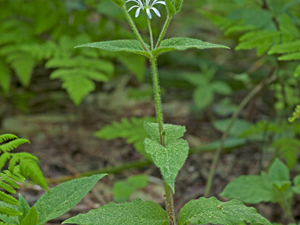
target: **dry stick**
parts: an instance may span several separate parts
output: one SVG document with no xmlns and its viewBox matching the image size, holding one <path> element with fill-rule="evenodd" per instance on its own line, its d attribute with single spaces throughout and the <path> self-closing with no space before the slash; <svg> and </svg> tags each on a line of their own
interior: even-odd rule
<svg viewBox="0 0 300 225">
<path fill-rule="evenodd" d="M 211 167 L 207 183 L 205 190 L 204 197 L 209 197 L 211 189 L 212 183 L 215 173 L 215 172 L 220 155 L 223 148 L 224 142 L 226 139 L 233 124 L 237 118 L 241 111 L 253 97 L 254 96 L 266 85 L 276 80 L 276 76 L 269 77 L 274 73 L 275 68 L 272 68 L 272 69 L 268 75 L 261 83 L 254 87 L 248 95 L 243 99 L 238 108 L 232 116 L 230 122 L 227 127 L 221 138 L 219 147 L 218 148 L 215 153 Z"/>
</svg>

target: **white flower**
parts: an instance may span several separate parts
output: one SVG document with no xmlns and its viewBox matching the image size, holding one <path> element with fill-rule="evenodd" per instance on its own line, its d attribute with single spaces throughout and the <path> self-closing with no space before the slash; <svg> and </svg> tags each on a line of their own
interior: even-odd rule
<svg viewBox="0 0 300 225">
<path fill-rule="evenodd" d="M 127 2 L 125 3 L 132 1 L 137 3 L 137 5 L 131 7 L 128 11 L 128 12 L 134 8 L 137 8 L 135 15 L 135 17 L 138 17 L 140 13 L 141 9 L 142 10 L 147 13 L 148 16 L 151 20 L 152 18 L 152 16 L 150 10 L 153 10 L 158 17 L 160 17 L 161 16 L 158 10 L 155 8 L 154 7 L 155 4 L 161 4 L 165 5 L 165 3 L 164 1 L 154 0 L 127 0 Z"/>
</svg>

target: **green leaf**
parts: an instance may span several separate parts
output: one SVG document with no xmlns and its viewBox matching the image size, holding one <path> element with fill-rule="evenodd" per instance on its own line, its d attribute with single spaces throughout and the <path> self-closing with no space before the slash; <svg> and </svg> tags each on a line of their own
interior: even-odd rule
<svg viewBox="0 0 300 225">
<path fill-rule="evenodd" d="M 24 214 L 21 216 L 19 216 L 19 219 L 20 225 L 22 221 L 25 216 L 29 213 L 30 209 L 30 207 L 26 201 L 22 196 L 23 195 L 19 194 L 19 199 L 20 205 L 18 207 L 18 211 L 19 211 Z"/>
<path fill-rule="evenodd" d="M 23 86 L 27 87 L 29 85 L 31 77 L 35 63 L 35 60 L 32 58 L 28 56 L 23 56 L 15 59 L 11 64 L 11 65 L 14 69 L 17 75 Z"/>
<path fill-rule="evenodd" d="M 98 174 L 100 175 L 95 175 L 88 177 L 80 178 L 69 181 L 61 184 L 52 189 L 48 192 L 41 196 L 35 204 L 38 216 L 38 224 L 43 224 L 50 220 L 59 216 L 68 211 L 76 205 L 91 189 L 98 181 L 107 174 Z"/>
<path fill-rule="evenodd" d="M 207 87 L 200 87 L 195 90 L 193 94 L 193 96 L 197 109 L 202 110 L 207 107 L 207 106 L 213 102 L 214 94 L 212 88 L 209 86 L 205 86 Z"/>
<path fill-rule="evenodd" d="M 130 196 L 136 189 L 135 187 L 128 183 L 123 181 L 119 181 L 115 183 L 114 182 L 113 189 L 113 197 L 114 201 L 118 202 L 119 203 L 127 201 L 127 200 Z"/>
<path fill-rule="evenodd" d="M 110 0 L 117 5 L 117 6 L 122 7 L 126 4 L 125 3 L 123 0 Z"/>
<path fill-rule="evenodd" d="M 30 212 L 26 215 L 21 224 L 22 225 L 37 225 L 38 219 L 37 211 L 35 207 L 33 206 L 30 210 Z"/>
<path fill-rule="evenodd" d="M 148 176 L 146 175 L 134 175 L 129 177 L 128 177 L 126 181 L 127 181 L 127 183 L 136 188 L 143 188 L 147 186 L 148 184 Z"/>
<path fill-rule="evenodd" d="M 184 126 L 169 124 L 165 124 L 163 125 L 164 133 L 164 144 L 167 145 L 170 143 L 171 143 L 182 137 L 186 131 L 186 129 Z M 144 128 L 151 138 L 152 140 L 158 142 L 156 143 L 160 143 L 160 141 L 159 128 L 158 123 L 154 123 L 146 121 L 144 123 Z"/>
<path fill-rule="evenodd" d="M 300 75 L 300 65 L 298 65 L 294 73 L 294 77 L 299 77 Z"/>
<path fill-rule="evenodd" d="M 0 151 L 5 152 L 14 150 L 16 148 L 21 145 L 25 143 L 29 143 L 30 145 L 30 141 L 26 139 L 22 138 L 17 138 L 19 139 L 15 139 L 7 143 L 0 145 Z"/>
<path fill-rule="evenodd" d="M 263 217 L 257 213 L 253 207 L 247 207 L 241 202 L 235 199 L 228 202 L 222 202 L 218 200 L 214 197 L 208 198 L 210 199 L 202 198 L 197 200 L 193 200 L 187 203 L 180 211 L 178 218 L 178 225 L 186 225 L 190 223 L 197 225 L 204 224 L 213 224 L 232 225 L 244 221 L 251 224 L 256 224 L 271 225 L 271 223 Z"/>
<path fill-rule="evenodd" d="M 291 184 L 291 181 L 273 181 L 273 186 L 279 191 L 283 191 L 287 190 L 288 186 L 289 188 Z"/>
<path fill-rule="evenodd" d="M 2 214 L 12 216 L 21 216 L 22 214 L 22 213 L 14 209 L 2 206 L 0 206 L 0 214 Z"/>
<path fill-rule="evenodd" d="M 2 89 L 4 94 L 8 94 L 10 86 L 10 82 L 11 72 L 8 66 L 8 65 L 1 61 L 0 62 L 0 85 Z"/>
<path fill-rule="evenodd" d="M 102 49 L 102 50 L 116 52 L 128 52 L 142 55 L 148 57 L 148 58 L 152 56 L 146 51 L 143 48 L 139 42 L 140 41 L 134 40 L 114 40 L 112 41 L 107 41 L 90 43 L 79 45 L 74 48 L 86 47 Z"/>
<path fill-rule="evenodd" d="M 0 143 L 10 140 L 17 139 L 19 138 L 15 135 L 13 134 L 3 134 L 1 135 L 0 136 Z"/>
<path fill-rule="evenodd" d="M 115 201 L 121 203 L 121 202 L 125 202 L 135 190 L 139 188 L 143 188 L 147 186 L 148 182 L 148 176 L 144 175 L 134 175 L 129 177 L 128 177 L 126 181 L 119 181 L 115 183 L 114 182 L 113 191 L 113 196 Z"/>
<path fill-rule="evenodd" d="M 269 175 L 273 182 L 274 181 L 288 181 L 290 180 L 289 171 L 288 167 L 282 162 L 277 158 L 276 158 L 274 162 L 272 164 L 269 169 Z"/>
<path fill-rule="evenodd" d="M 139 81 L 143 81 L 144 80 L 145 72 L 145 58 L 139 55 L 134 55 L 127 53 L 123 53 L 125 54 L 119 54 L 117 57 L 120 62 L 126 66 L 126 68 L 135 74 L 139 80 Z"/>
<path fill-rule="evenodd" d="M 212 85 L 212 89 L 213 89 L 215 93 L 222 95 L 230 95 L 232 92 L 232 90 L 230 86 L 226 83 L 222 81 L 215 81 L 210 85 Z"/>
<path fill-rule="evenodd" d="M 248 121 L 241 119 L 236 119 L 232 125 L 230 130 L 229 133 L 231 136 L 238 137 L 245 131 L 246 131 L 251 127 L 251 123 L 248 122 Z M 231 119 L 223 119 L 219 120 L 215 120 L 213 123 L 214 127 L 221 132 L 225 132 L 226 131 L 228 126 L 230 123 Z"/>
<path fill-rule="evenodd" d="M 171 39 L 167 39 L 163 40 L 160 46 L 152 51 L 153 56 L 155 56 L 155 57 L 162 53 L 170 51 L 181 50 L 185 50 L 189 49 L 194 48 L 202 50 L 204 49 L 221 48 L 225 48 L 229 49 L 229 48 L 225 46 L 202 41 L 197 39 L 187 38 L 169 38 Z"/>
<path fill-rule="evenodd" d="M 250 203 L 255 204 L 262 202 L 268 202 L 273 201 L 272 188 L 272 183 L 261 176 L 253 175 L 249 175 L 247 176 L 241 176 L 237 178 L 228 184 L 220 195 L 229 198 L 236 198 L 246 203 Z"/>
<path fill-rule="evenodd" d="M 66 89 L 70 97 L 76 106 L 79 106 L 83 99 L 91 92 L 95 89 L 95 85 L 94 82 L 87 78 L 83 76 L 71 76 L 68 78 L 64 78 L 62 87 Z"/>
<path fill-rule="evenodd" d="M 63 222 L 63 224 L 70 223 L 81 225 L 115 225 L 119 224 L 126 225 L 168 225 L 168 217 L 166 212 L 157 204 L 153 202 L 149 201 L 144 202 L 140 199 L 136 199 L 130 203 L 116 204 L 112 202 L 104 206 L 94 210 L 90 210 L 87 214 L 81 214 L 67 220 Z"/>
<path fill-rule="evenodd" d="M 300 174 L 298 175 L 293 179 L 294 185 L 297 185 L 295 186 L 300 185 Z"/>
<path fill-rule="evenodd" d="M 179 170 L 181 169 L 185 162 L 189 151 L 189 147 L 187 141 L 180 139 L 176 141 L 169 143 L 165 147 L 155 141 L 146 138 L 144 142 L 145 147 L 145 151 L 151 156 L 155 165 L 160 168 L 163 177 L 166 182 L 172 189 L 173 193 L 175 193 L 175 179 L 178 174 Z"/>
<path fill-rule="evenodd" d="M 142 117 L 138 118 L 134 117 L 131 117 L 130 120 L 126 118 L 121 118 L 123 119 L 119 122 L 114 121 L 112 124 L 108 125 L 105 126 L 98 131 L 93 134 L 97 137 L 97 138 L 106 140 L 110 140 L 118 138 L 122 138 L 126 139 L 126 142 L 133 145 L 135 149 L 146 157 L 150 159 L 150 156 L 145 153 L 144 148 L 143 142 L 147 135 L 146 131 L 144 130 L 143 125 L 145 121 L 156 121 L 156 118 L 152 117 Z"/>
<path fill-rule="evenodd" d="M 182 6 L 184 0 L 173 0 L 174 6 L 176 10 L 176 14 L 177 13 L 181 10 Z"/>
<path fill-rule="evenodd" d="M 176 10 L 174 6 L 171 2 L 171 0 L 167 0 L 165 1 L 168 14 L 169 17 L 172 17 L 176 12 Z"/>
<path fill-rule="evenodd" d="M 21 157 L 19 167 L 20 165 L 20 173 L 25 177 L 26 177 L 30 176 L 31 180 L 32 180 L 46 190 L 49 191 L 48 186 L 45 179 L 43 174 L 36 161 L 31 158 L 22 158 Z"/>
</svg>

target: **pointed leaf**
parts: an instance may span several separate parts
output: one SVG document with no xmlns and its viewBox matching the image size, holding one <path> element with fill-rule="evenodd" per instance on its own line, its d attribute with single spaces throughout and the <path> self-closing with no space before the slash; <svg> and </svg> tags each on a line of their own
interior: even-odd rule
<svg viewBox="0 0 300 225">
<path fill-rule="evenodd" d="M 145 146 L 145 150 L 152 158 L 156 166 L 160 168 L 163 177 L 166 182 L 171 188 L 174 194 L 175 192 L 175 179 L 178 174 L 179 170 L 181 169 L 185 162 L 189 151 L 189 147 L 187 141 L 180 139 L 174 142 L 168 143 L 166 147 L 165 147 L 158 143 L 147 138 L 146 138 L 144 142 Z"/>
<path fill-rule="evenodd" d="M 118 202 L 119 203 L 127 201 L 130 196 L 136 189 L 135 187 L 131 185 L 126 182 L 122 181 L 117 181 L 119 182 L 114 183 L 113 190 L 113 197 L 114 201 Z"/>
<path fill-rule="evenodd" d="M 195 90 L 193 96 L 196 106 L 199 110 L 203 110 L 205 108 L 210 104 L 213 102 L 214 95 L 213 90 L 210 86 L 206 86 L 204 87 L 200 87 Z"/>
<path fill-rule="evenodd" d="M 165 1 L 168 14 L 169 17 L 172 17 L 176 12 L 176 10 L 173 4 L 172 2 L 171 4 L 171 0 L 167 0 Z"/>
<path fill-rule="evenodd" d="M 158 48 L 154 49 L 152 53 L 155 57 L 156 56 L 162 53 L 170 51 L 181 50 L 186 50 L 192 48 L 200 49 L 200 50 L 204 49 L 221 48 L 226 48 L 228 49 L 229 48 L 225 46 L 202 41 L 197 39 L 187 38 L 171 38 L 169 39 L 163 40 L 161 44 Z"/>
<path fill-rule="evenodd" d="M 176 9 L 176 13 L 177 13 L 181 10 L 182 6 L 184 0 L 173 0 L 175 9 Z"/>
<path fill-rule="evenodd" d="M 110 0 L 118 6 L 121 7 L 125 6 L 123 5 L 126 3 L 122 0 Z"/>
<path fill-rule="evenodd" d="M 241 202 L 235 199 L 228 202 L 222 202 L 218 200 L 214 197 L 208 198 L 210 199 L 202 198 L 197 200 L 193 200 L 187 203 L 180 211 L 178 219 L 178 225 L 186 225 L 190 223 L 197 225 L 204 224 L 213 224 L 232 225 L 244 221 L 248 223 L 253 224 L 271 225 L 271 223 L 263 217 L 257 213 L 253 207 L 247 207 Z"/>
<path fill-rule="evenodd" d="M 37 216 L 38 217 L 36 208 L 33 206 L 30 210 L 30 212 L 26 215 L 21 224 L 22 225 L 37 225 L 38 220 Z"/>
<path fill-rule="evenodd" d="M 100 175 L 95 175 L 88 177 L 80 178 L 63 183 L 50 190 L 50 191 L 41 196 L 35 204 L 38 216 L 38 224 L 43 224 L 50 220 L 59 216 L 68 211 L 76 205 L 91 189 L 98 181 L 107 174 L 98 174 Z"/>
<path fill-rule="evenodd" d="M 24 217 L 29 213 L 30 209 L 30 207 L 26 201 L 22 196 L 23 195 L 19 194 L 19 199 L 20 205 L 18 207 L 18 211 L 19 211 L 24 214 L 21 216 L 19 216 L 19 222 L 21 223 Z"/>
<path fill-rule="evenodd" d="M 289 171 L 288 167 L 282 162 L 281 162 L 277 157 L 274 162 L 272 164 L 269 169 L 269 174 L 270 178 L 274 181 L 288 181 L 290 180 Z"/>
<path fill-rule="evenodd" d="M 228 184 L 220 195 L 229 198 L 236 198 L 246 203 L 250 203 L 255 204 L 262 202 L 268 202 L 273 201 L 272 188 L 272 183 L 266 179 L 265 179 L 261 176 L 253 175 L 249 175 L 247 176 L 241 176 L 234 180 Z"/>
<path fill-rule="evenodd" d="M 81 225 L 115 225 L 119 224 L 126 225 L 168 225 L 168 218 L 166 212 L 157 204 L 153 202 L 149 201 L 144 202 L 140 199 L 136 199 L 130 203 L 116 204 L 112 202 L 104 206 L 94 210 L 90 210 L 87 214 L 80 214 L 63 222 L 63 224 L 70 223 Z"/>
<path fill-rule="evenodd" d="M 128 52 L 142 55 L 148 57 L 150 57 L 150 54 L 142 48 L 141 44 L 136 40 L 115 40 L 111 41 L 107 41 L 90 43 L 79 45 L 74 48 L 86 47 L 102 49 L 102 50 L 116 52 Z"/>
<path fill-rule="evenodd" d="M 168 143 L 171 143 L 182 137 L 186 131 L 186 129 L 184 126 L 169 124 L 165 124 L 163 125 L 164 131 L 164 141 L 165 145 L 168 145 Z M 160 143 L 160 140 L 158 123 L 154 123 L 146 121 L 144 123 L 144 128 L 152 140 L 157 142 Z"/>
</svg>

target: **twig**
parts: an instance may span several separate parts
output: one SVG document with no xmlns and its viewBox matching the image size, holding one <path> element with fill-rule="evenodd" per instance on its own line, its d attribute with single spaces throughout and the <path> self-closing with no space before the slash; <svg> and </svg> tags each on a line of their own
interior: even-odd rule
<svg viewBox="0 0 300 225">
<path fill-rule="evenodd" d="M 212 183 L 219 158 L 223 148 L 224 142 L 226 139 L 233 124 L 242 110 L 255 95 L 260 91 L 261 91 L 264 86 L 276 80 L 276 76 L 269 77 L 274 73 L 275 68 L 272 68 L 272 69 L 268 75 L 261 83 L 254 87 L 248 95 L 243 99 L 238 108 L 234 113 L 231 118 L 230 122 L 227 127 L 221 138 L 219 147 L 216 151 L 213 160 L 210 170 L 210 171 L 207 183 L 205 190 L 204 197 L 209 197 L 211 189 Z"/>
</svg>

